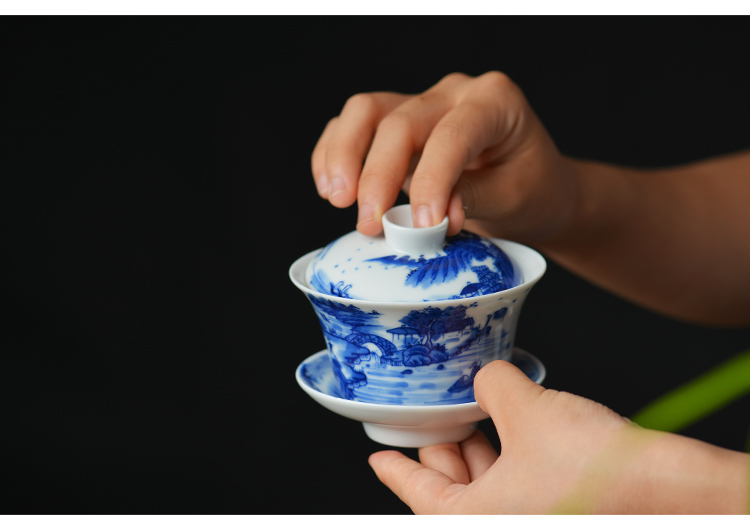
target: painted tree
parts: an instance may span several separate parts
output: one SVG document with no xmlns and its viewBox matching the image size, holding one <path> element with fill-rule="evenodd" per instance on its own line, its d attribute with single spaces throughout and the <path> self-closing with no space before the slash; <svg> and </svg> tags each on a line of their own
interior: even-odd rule
<svg viewBox="0 0 750 515">
<path fill-rule="evenodd" d="M 488 258 L 492 259 L 499 273 L 496 278 L 492 278 L 491 290 L 498 291 L 515 286 L 518 282 L 512 265 L 506 254 L 499 248 L 475 234 L 466 231 L 462 231 L 455 236 L 447 238 L 443 254 L 434 258 L 428 259 L 421 256 L 417 258 L 393 255 L 371 259 L 367 261 L 379 262 L 387 266 L 404 267 L 412 268 L 406 278 L 405 285 L 428 287 L 434 283 L 441 283 L 453 280 L 463 271 L 471 269 L 474 262 L 480 263 Z M 479 281 L 484 285 L 485 281 Z"/>
<path fill-rule="evenodd" d="M 425 338 L 423 343 L 432 350 L 435 336 L 462 330 L 474 324 L 474 318 L 466 316 L 466 306 L 458 305 L 460 306 L 449 306 L 443 310 L 431 306 L 422 310 L 413 310 L 406 316 L 398 321 L 406 326 L 414 328 Z"/>
</svg>

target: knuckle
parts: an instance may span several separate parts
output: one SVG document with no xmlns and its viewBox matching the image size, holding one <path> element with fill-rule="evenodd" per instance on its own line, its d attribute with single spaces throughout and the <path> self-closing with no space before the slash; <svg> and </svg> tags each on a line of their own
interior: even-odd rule
<svg viewBox="0 0 750 515">
<path fill-rule="evenodd" d="M 420 173 L 415 173 L 412 180 L 411 189 L 413 193 L 412 203 L 420 203 L 420 199 L 429 200 L 436 195 L 440 195 L 444 193 L 448 187 L 442 174 L 437 173 L 433 170 L 425 170 Z"/>
<path fill-rule="evenodd" d="M 461 119 L 465 125 L 474 125 L 481 121 L 485 116 L 486 118 L 487 107 L 479 103 L 475 100 L 464 100 L 456 110 L 461 113 Z"/>
<path fill-rule="evenodd" d="M 378 125 L 378 130 L 391 131 L 397 131 L 402 133 L 411 134 L 414 129 L 414 121 L 412 116 L 404 110 L 400 109 L 396 109 L 383 118 Z"/>
<path fill-rule="evenodd" d="M 440 82 L 447 84 L 454 84 L 464 82 L 471 79 L 470 76 L 462 72 L 454 72 L 445 76 Z"/>
<path fill-rule="evenodd" d="M 439 104 L 443 99 L 445 95 L 435 91 L 429 90 L 424 92 L 413 97 L 412 101 L 420 104 L 437 103 Z"/>
<path fill-rule="evenodd" d="M 502 72 L 495 70 L 484 73 L 481 77 L 482 80 L 498 86 L 506 86 L 513 83 L 508 75 Z"/>
<path fill-rule="evenodd" d="M 405 490 L 410 491 L 421 491 L 427 479 L 426 474 L 427 470 L 421 468 L 419 469 L 415 469 L 409 472 L 403 480 L 403 485 Z"/>
<path fill-rule="evenodd" d="M 433 130 L 433 136 L 438 138 L 452 141 L 455 140 L 461 142 L 463 141 L 463 127 L 459 124 L 455 122 L 442 122 Z"/>
<path fill-rule="evenodd" d="M 368 93 L 359 93 L 350 97 L 346 102 L 343 111 L 363 111 L 369 113 L 374 112 L 377 108 L 377 100 L 374 94 Z"/>
<path fill-rule="evenodd" d="M 485 86 L 496 92 L 515 92 L 517 88 L 516 84 L 511 80 L 509 76 L 504 73 L 497 71 L 492 71 L 486 73 L 480 77 L 481 83 Z"/>
<path fill-rule="evenodd" d="M 397 185 L 397 175 L 394 171 L 380 167 L 378 169 L 366 168 L 363 171 L 359 179 L 359 188 L 361 193 L 376 191 L 380 190 L 385 187 L 389 188 L 392 187 L 396 188 L 401 185 Z"/>
<path fill-rule="evenodd" d="M 465 132 L 465 127 L 461 124 L 452 121 L 441 123 L 435 128 L 430 138 L 434 140 L 440 145 L 450 146 L 454 152 L 460 152 L 462 161 L 465 164 L 470 161 L 471 151 L 471 147 L 467 139 Z"/>
</svg>

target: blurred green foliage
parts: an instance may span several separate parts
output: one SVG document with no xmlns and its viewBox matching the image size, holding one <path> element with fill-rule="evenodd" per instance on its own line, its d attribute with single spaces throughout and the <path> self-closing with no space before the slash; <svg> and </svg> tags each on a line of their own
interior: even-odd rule
<svg viewBox="0 0 750 515">
<path fill-rule="evenodd" d="M 646 428 L 672 432 L 676 432 L 709 415 L 750 391 L 750 350 L 740 354 L 659 398 L 631 417 L 632 421 Z"/>
</svg>

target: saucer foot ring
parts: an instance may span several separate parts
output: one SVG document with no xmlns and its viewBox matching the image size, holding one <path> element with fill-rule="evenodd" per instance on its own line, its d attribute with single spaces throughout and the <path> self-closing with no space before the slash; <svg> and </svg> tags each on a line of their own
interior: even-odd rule
<svg viewBox="0 0 750 515">
<path fill-rule="evenodd" d="M 369 438 L 377 442 L 388 446 L 412 448 L 448 443 L 460 442 L 469 437 L 476 429 L 477 423 L 462 424 L 453 426 L 427 427 L 418 427 L 400 426 L 363 422 L 364 429 Z"/>
</svg>

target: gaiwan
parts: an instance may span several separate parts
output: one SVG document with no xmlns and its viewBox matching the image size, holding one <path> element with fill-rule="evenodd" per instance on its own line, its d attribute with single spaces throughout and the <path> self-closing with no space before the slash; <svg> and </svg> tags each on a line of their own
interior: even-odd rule
<svg viewBox="0 0 750 515">
<path fill-rule="evenodd" d="M 355 231 L 345 235 L 326 246 L 308 265 L 305 278 L 308 285 L 319 292 L 347 299 L 394 302 L 424 302 L 453 299 L 464 299 L 499 292 L 516 286 L 522 282 L 522 277 L 505 252 L 489 239 L 464 231 L 453 237 L 445 238 L 448 222 L 447 217 L 436 227 L 413 229 L 409 205 L 402 205 L 388 211 L 383 218 L 384 236 L 369 237 Z"/>
<path fill-rule="evenodd" d="M 384 235 L 372 238 L 353 232 L 299 258 L 290 267 L 290 279 L 305 295 L 315 310 L 330 359 L 330 376 L 334 378 L 336 395 L 345 400 L 365 403 L 413 406 L 449 405 L 474 402 L 474 378 L 481 367 L 494 360 L 512 358 L 520 309 L 528 293 L 545 272 L 546 262 L 534 249 L 506 240 L 488 239 L 466 232 L 446 239 L 447 219 L 437 226 L 428 228 L 413 228 L 409 204 L 390 209 L 383 217 Z M 301 375 L 313 385 L 316 371 L 304 367 Z"/>
</svg>

